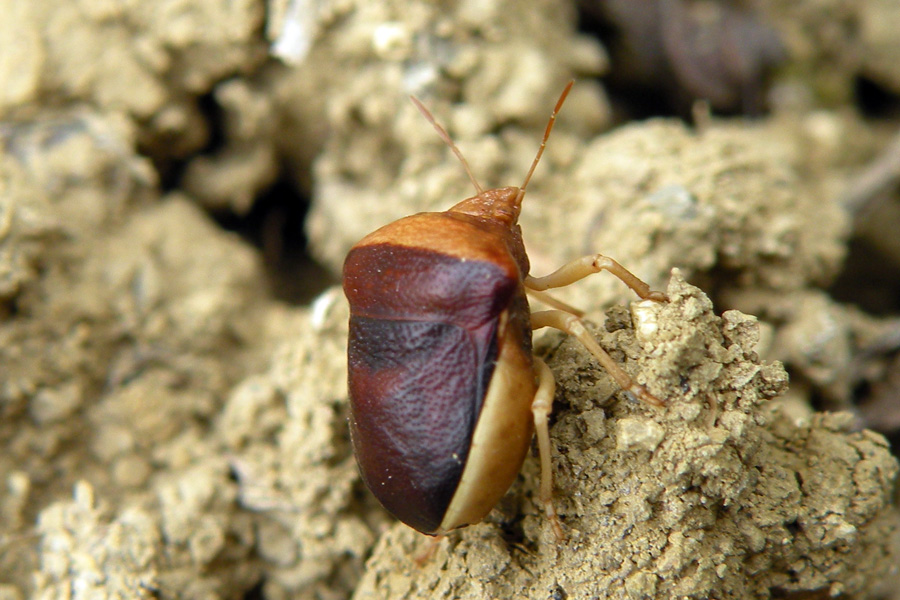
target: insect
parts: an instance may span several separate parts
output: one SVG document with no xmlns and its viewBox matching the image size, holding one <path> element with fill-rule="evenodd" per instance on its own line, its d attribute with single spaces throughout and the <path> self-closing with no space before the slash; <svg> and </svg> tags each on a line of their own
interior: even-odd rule
<svg viewBox="0 0 900 600">
<path fill-rule="evenodd" d="M 606 269 L 646 300 L 668 300 L 615 261 L 599 253 L 574 261 L 545 277 L 531 277 L 518 220 L 525 191 L 539 162 L 558 113 L 574 82 L 570 82 L 562 93 L 547 124 L 540 147 L 521 186 L 484 190 L 448 134 L 416 98 L 413 102 L 461 162 L 478 193 L 443 212 L 420 213 L 397 220 L 367 235 L 350 250 L 343 267 L 343 288 L 350 305 L 348 356 L 351 439 L 362 477 L 382 505 L 404 523 L 425 534 L 436 535 L 482 520 L 509 488 L 522 465 L 535 431 L 541 460 L 540 498 L 559 540 L 563 531 L 553 506 L 548 421 L 555 389 L 553 374 L 543 360 L 532 354 L 532 330 L 550 326 L 576 336 L 622 388 L 651 405 L 664 404 L 624 372 L 587 331 L 577 310 L 544 293 Z M 526 293 L 554 309 L 531 313 Z"/>
</svg>

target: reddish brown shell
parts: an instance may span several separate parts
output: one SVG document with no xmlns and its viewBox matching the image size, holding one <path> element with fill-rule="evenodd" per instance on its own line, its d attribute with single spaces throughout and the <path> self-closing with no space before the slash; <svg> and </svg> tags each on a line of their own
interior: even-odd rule
<svg viewBox="0 0 900 600">
<path fill-rule="evenodd" d="M 362 476 L 379 501 L 400 520 L 424 533 L 438 532 L 469 458 L 469 448 L 504 340 L 515 339 L 530 366 L 530 334 L 527 303 L 521 283 L 520 240 L 509 228 L 488 219 L 446 212 L 413 214 L 373 233 L 354 247 L 345 261 L 343 283 L 351 310 L 348 356 L 352 441 Z M 512 338 L 500 334 L 500 326 L 520 328 Z"/>
</svg>

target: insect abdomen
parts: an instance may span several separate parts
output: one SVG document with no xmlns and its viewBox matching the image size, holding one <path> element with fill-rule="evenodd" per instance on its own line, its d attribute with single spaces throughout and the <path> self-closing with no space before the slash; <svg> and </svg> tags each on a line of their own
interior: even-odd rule
<svg viewBox="0 0 900 600">
<path fill-rule="evenodd" d="M 368 486 L 389 511 L 418 531 L 436 532 L 456 489 L 467 459 L 473 434 L 497 357 L 497 321 L 516 291 L 518 282 L 493 263 L 469 261 L 425 249 L 385 244 L 359 245 L 348 256 L 344 270 L 344 286 L 351 308 L 348 356 L 351 409 L 351 434 L 360 469 Z"/>
<path fill-rule="evenodd" d="M 385 507 L 403 521 L 421 531 L 430 532 L 437 529 L 455 491 L 467 458 L 475 422 L 479 414 L 484 385 L 478 373 L 480 346 L 467 331 L 452 325 L 415 322 L 388 322 L 352 317 L 349 349 L 351 407 L 351 435 L 364 479 Z M 365 360 L 374 352 L 381 353 L 378 361 Z"/>
</svg>

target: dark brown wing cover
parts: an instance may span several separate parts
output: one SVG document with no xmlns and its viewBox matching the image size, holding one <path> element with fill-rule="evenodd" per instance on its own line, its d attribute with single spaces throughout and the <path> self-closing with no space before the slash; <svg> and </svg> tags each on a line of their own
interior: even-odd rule
<svg viewBox="0 0 900 600">
<path fill-rule="evenodd" d="M 500 314 L 508 307 L 518 288 L 520 281 L 498 265 L 483 261 L 466 261 L 428 250 L 385 244 L 354 247 L 344 265 L 344 287 L 351 309 L 348 357 L 352 440 L 362 476 L 379 501 L 400 520 L 424 533 L 437 531 L 458 484 L 497 355 L 497 325 Z"/>
</svg>

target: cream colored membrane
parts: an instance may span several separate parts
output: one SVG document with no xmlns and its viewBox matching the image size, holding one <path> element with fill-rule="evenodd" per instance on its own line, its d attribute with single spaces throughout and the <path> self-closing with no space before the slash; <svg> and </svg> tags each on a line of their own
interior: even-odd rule
<svg viewBox="0 0 900 600">
<path fill-rule="evenodd" d="M 500 337 L 500 354 L 484 400 L 480 416 L 475 429 L 467 461 L 459 484 L 436 534 L 441 534 L 453 529 L 482 520 L 506 492 L 519 472 L 531 440 L 533 428 L 531 408 L 536 389 L 531 357 L 522 350 L 521 333 L 516 327 L 508 327 L 508 311 L 504 311 L 500 318 L 498 333 Z"/>
<path fill-rule="evenodd" d="M 537 329 L 545 327 L 551 327 L 562 331 L 577 338 L 607 371 L 614 380 L 624 389 L 630 392 L 642 401 L 655 406 L 664 406 L 665 403 L 651 394 L 641 385 L 635 382 L 609 355 L 598 343 L 591 333 L 586 328 L 581 320 L 576 316 L 560 310 L 549 310 L 535 312 L 531 314 L 532 329 Z"/>
</svg>

